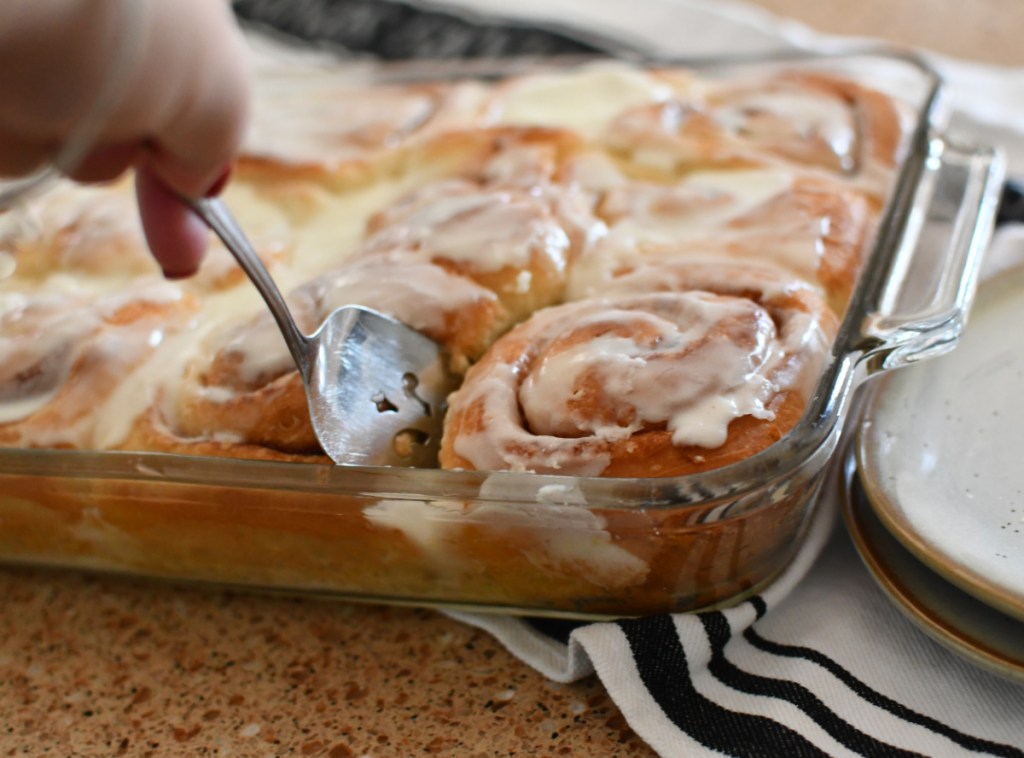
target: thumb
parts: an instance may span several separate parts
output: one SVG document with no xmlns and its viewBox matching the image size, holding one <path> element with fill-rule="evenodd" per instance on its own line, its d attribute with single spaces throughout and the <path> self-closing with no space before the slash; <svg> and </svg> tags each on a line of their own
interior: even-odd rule
<svg viewBox="0 0 1024 758">
<path fill-rule="evenodd" d="M 164 183 L 151 168 L 144 165 L 137 167 L 135 177 L 135 189 L 142 225 L 149 248 L 167 278 L 182 278 L 192 275 L 198 270 L 209 243 L 209 232 L 201 220 L 195 216 L 175 192 Z"/>
</svg>

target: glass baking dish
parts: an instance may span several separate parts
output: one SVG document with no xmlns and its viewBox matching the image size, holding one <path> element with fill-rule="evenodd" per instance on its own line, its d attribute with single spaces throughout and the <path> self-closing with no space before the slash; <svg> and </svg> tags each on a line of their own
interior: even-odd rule
<svg viewBox="0 0 1024 758">
<path fill-rule="evenodd" d="M 808 524 L 826 465 L 837 447 L 855 388 L 868 376 L 952 349 L 964 325 L 1004 175 L 998 150 L 958 146 L 944 138 L 945 114 L 939 77 L 914 56 L 873 54 L 835 56 L 782 55 L 771 58 L 671 62 L 709 76 L 732 75 L 750 68 L 805 67 L 853 76 L 902 99 L 912 117 L 904 158 L 887 198 L 873 246 L 847 308 L 828 363 L 798 424 L 784 439 L 746 460 L 711 472 L 675 478 L 607 479 L 526 474 L 331 466 L 182 456 L 174 454 L 11 449 L 0 451 L 0 560 L 373 601 L 587 618 L 698 610 L 736 602 L 770 581 L 792 557 Z M 578 62 L 516 61 L 503 63 L 387 67 L 370 74 L 388 82 L 471 76 L 491 79 Z"/>
</svg>

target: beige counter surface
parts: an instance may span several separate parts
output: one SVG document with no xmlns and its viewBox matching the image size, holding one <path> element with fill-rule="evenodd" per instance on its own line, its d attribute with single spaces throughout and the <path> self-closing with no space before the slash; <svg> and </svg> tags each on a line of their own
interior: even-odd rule
<svg viewBox="0 0 1024 758">
<path fill-rule="evenodd" d="M 850 3 L 834 0 L 755 0 L 750 4 L 762 7 L 779 16 L 797 19 L 819 31 L 834 34 L 866 36 L 884 39 L 903 45 L 922 47 L 951 56 L 1007 66 L 1024 66 L 1024 4 L 1016 0 L 980 0 L 973 2 L 958 3 L 953 0 L 856 0 Z"/>
<path fill-rule="evenodd" d="M 429 755 L 468 756 L 652 755 L 631 731 L 595 677 L 569 686 L 551 683 L 513 658 L 492 638 L 431 611 L 254 595 L 57 571 L 11 568 L 0 570 L 0 756 L 216 755 L 379 756 Z M 970 4 L 943 0 L 762 0 L 759 4 L 831 32 L 868 34 L 997 63 L 1024 65 L 1024 4 L 1016 0 L 976 0 Z"/>
<path fill-rule="evenodd" d="M 651 755 L 631 731 L 595 678 L 570 686 L 554 684 L 519 663 L 488 635 L 429 611 L 253 595 L 43 570 L 11 569 L 0 572 L 0 755 L 39 756 L 189 755 L 194 756 L 406 756 Z"/>
</svg>

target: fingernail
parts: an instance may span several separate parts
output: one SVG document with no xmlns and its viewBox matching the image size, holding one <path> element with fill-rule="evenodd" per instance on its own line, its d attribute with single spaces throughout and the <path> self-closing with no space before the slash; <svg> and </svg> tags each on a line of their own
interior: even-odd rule
<svg viewBox="0 0 1024 758">
<path fill-rule="evenodd" d="M 183 271 L 173 271 L 165 269 L 164 268 L 163 273 L 164 278 L 171 281 L 187 279 L 194 275 L 196 272 L 195 270 Z"/>
<path fill-rule="evenodd" d="M 208 198 L 218 196 L 225 188 L 231 176 L 231 168 L 227 167 L 215 181 L 208 191 L 203 196 Z"/>
</svg>

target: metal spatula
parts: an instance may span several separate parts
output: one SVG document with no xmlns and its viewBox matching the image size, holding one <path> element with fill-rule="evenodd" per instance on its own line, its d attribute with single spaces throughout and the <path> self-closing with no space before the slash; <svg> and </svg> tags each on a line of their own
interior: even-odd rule
<svg viewBox="0 0 1024 758">
<path fill-rule="evenodd" d="M 362 306 L 344 306 L 332 312 L 314 334 L 306 336 L 296 324 L 279 289 L 224 203 L 217 198 L 186 201 L 225 245 L 255 285 L 276 320 L 305 385 L 313 427 L 324 451 L 338 464 L 405 466 L 436 466 L 446 396 L 456 386 L 437 343 L 403 323 Z"/>
</svg>

